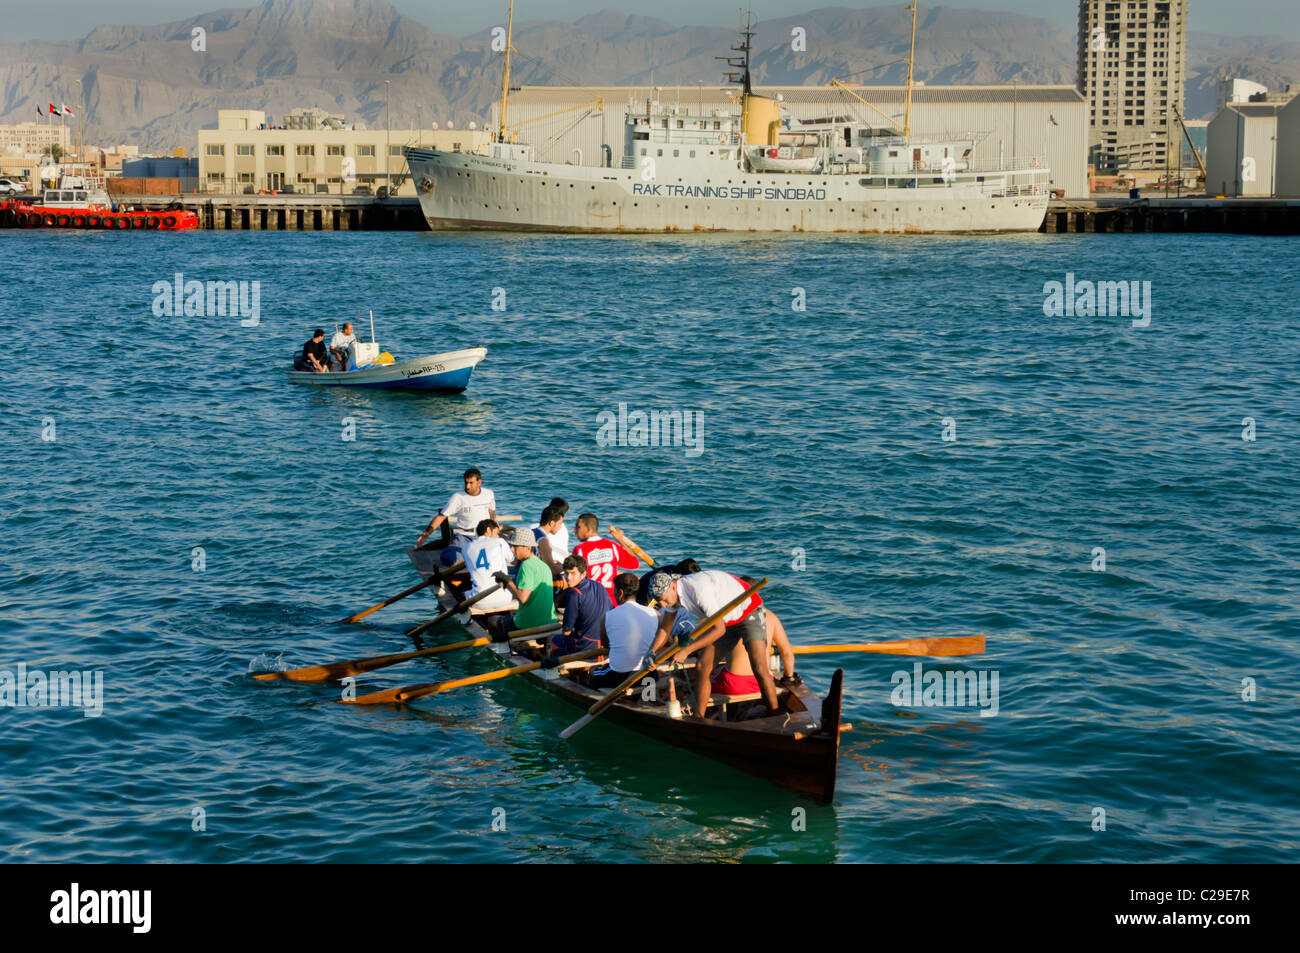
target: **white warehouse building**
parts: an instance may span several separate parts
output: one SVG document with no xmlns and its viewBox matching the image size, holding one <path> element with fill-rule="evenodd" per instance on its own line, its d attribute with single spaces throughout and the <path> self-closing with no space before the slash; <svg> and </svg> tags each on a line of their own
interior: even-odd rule
<svg viewBox="0 0 1300 953">
<path fill-rule="evenodd" d="M 1089 197 L 1087 103 L 1074 86 L 917 86 L 913 87 L 911 127 L 915 137 L 956 136 L 977 138 L 972 162 L 1013 164 L 1036 157 L 1050 168 L 1051 189 L 1061 189 L 1068 198 Z M 623 158 L 626 111 L 642 112 L 651 94 L 660 106 L 678 110 L 683 119 L 740 111 L 734 89 L 700 86 L 587 87 L 527 86 L 510 90 L 506 119 L 518 142 L 533 145 L 537 160 L 596 166 L 620 166 Z M 849 87 L 768 86 L 753 89 L 759 96 L 780 97 L 782 109 L 795 127 L 799 121 L 844 117 L 887 131 L 891 121 L 904 126 L 906 89 L 900 86 Z M 495 130 L 499 123 L 499 103 L 493 106 L 489 128 Z"/>
</svg>

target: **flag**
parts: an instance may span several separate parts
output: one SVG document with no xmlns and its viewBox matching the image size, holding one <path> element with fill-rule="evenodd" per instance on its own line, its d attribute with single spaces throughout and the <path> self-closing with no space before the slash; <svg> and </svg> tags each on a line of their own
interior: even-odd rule
<svg viewBox="0 0 1300 953">
<path fill-rule="evenodd" d="M 38 105 L 37 104 L 36 109 L 38 116 L 44 117 L 45 115 L 41 109 L 42 108 Z"/>
<path fill-rule="evenodd" d="M 70 107 L 65 104 L 61 104 L 60 107 L 63 114 L 71 116 L 74 114 Z"/>
<path fill-rule="evenodd" d="M 59 111 L 53 103 L 48 103 L 48 110 L 51 115 L 58 115 Z"/>
</svg>

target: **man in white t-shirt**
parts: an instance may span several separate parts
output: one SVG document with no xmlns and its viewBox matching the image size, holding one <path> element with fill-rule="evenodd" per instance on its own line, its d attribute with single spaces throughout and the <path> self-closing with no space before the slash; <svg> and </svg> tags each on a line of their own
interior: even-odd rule
<svg viewBox="0 0 1300 953">
<path fill-rule="evenodd" d="M 353 325 L 349 322 L 345 322 L 341 330 L 336 332 L 331 339 L 329 346 L 331 358 L 330 364 L 332 370 L 344 371 L 348 369 L 350 354 L 349 347 L 359 340 L 353 331 Z"/>
<path fill-rule="evenodd" d="M 654 641 L 659 621 L 658 612 L 635 601 L 640 579 L 631 573 L 622 573 L 614 578 L 615 597 L 618 605 L 605 614 L 601 623 L 601 641 L 608 646 L 609 663 L 593 669 L 590 684 L 594 687 L 615 687 L 641 668 L 643 659 Z"/>
<path fill-rule="evenodd" d="M 498 581 L 493 577 L 497 573 L 506 573 L 514 558 L 512 549 L 500 536 L 500 527 L 493 519 L 484 519 L 477 526 L 478 535 L 464 547 L 463 556 L 470 576 L 471 586 L 466 598 L 473 598 L 486 590 L 498 585 Z M 477 603 L 473 608 L 478 613 L 505 612 L 513 607 L 514 599 L 506 587 L 502 585 L 498 590 Z"/>
<path fill-rule="evenodd" d="M 482 519 L 495 519 L 495 499 L 493 491 L 482 486 L 482 474 L 477 468 L 469 468 L 463 475 L 465 491 L 453 493 L 448 502 L 430 522 L 425 531 L 417 538 L 416 545 L 421 547 L 436 528 L 444 526 L 441 561 L 443 565 L 452 565 L 477 533 L 477 525 Z"/>
<path fill-rule="evenodd" d="M 680 664 L 697 652 L 695 716 L 704 717 L 712 694 L 711 679 L 715 657 L 726 658 L 735 649 L 742 646 L 749 656 L 770 716 L 781 713 L 768 662 L 768 636 L 762 600 L 758 593 L 754 593 L 705 632 L 678 650 L 671 660 Z M 736 576 L 717 570 L 706 570 L 683 576 L 672 573 L 661 574 L 652 580 L 649 595 L 667 609 L 662 615 L 651 651 L 657 654 L 667 642 L 673 629 L 679 607 L 702 620 L 714 614 L 748 587 Z"/>
</svg>

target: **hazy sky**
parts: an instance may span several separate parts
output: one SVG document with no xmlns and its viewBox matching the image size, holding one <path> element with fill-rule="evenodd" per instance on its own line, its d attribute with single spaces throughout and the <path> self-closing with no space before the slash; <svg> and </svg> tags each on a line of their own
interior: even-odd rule
<svg viewBox="0 0 1300 953">
<path fill-rule="evenodd" d="M 0 0 L 0 34 L 7 39 L 78 39 L 99 23 L 157 24 L 223 8 L 258 6 L 255 0 L 45 0 Z M 516 14 L 522 19 L 554 19 L 572 21 L 593 11 L 614 10 L 659 18 L 680 25 L 731 26 L 736 20 L 739 6 L 750 6 L 760 18 L 786 17 L 807 10 L 830 6 L 869 7 L 889 5 L 871 0 L 662 0 L 516 0 Z M 1227 35 L 1256 35 L 1300 40 L 1300 0 L 1190 0 L 1189 28 L 1196 30 Z M 399 11 L 439 32 L 462 36 L 504 21 L 507 0 L 391 0 Z M 930 5 L 1016 12 L 1051 19 L 1073 30 L 1076 22 L 1077 0 L 957 0 L 951 3 Z"/>
</svg>

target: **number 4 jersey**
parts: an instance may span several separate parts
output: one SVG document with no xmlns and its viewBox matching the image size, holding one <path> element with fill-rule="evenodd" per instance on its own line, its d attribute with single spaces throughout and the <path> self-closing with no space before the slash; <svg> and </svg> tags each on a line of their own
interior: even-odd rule
<svg viewBox="0 0 1300 953">
<path fill-rule="evenodd" d="M 598 537 L 592 537 L 574 546 L 573 553 L 583 557 L 588 566 L 588 576 L 604 587 L 611 600 L 611 605 L 616 605 L 614 594 L 613 580 L 620 569 L 635 569 L 639 567 L 639 560 L 616 542 Z"/>
</svg>

